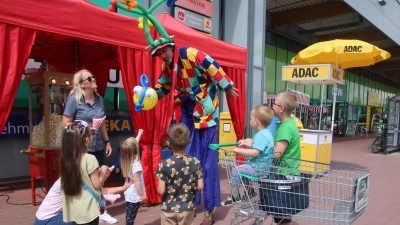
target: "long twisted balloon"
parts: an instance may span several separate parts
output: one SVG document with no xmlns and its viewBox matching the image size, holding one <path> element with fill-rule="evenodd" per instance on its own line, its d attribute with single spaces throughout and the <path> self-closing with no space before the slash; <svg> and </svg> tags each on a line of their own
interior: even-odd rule
<svg viewBox="0 0 400 225">
<path fill-rule="evenodd" d="M 145 34 L 146 39 L 149 45 L 147 48 L 151 47 L 151 51 L 152 50 L 161 45 L 168 43 L 173 43 L 173 36 L 169 36 L 165 29 L 155 17 L 151 13 L 160 5 L 166 1 L 168 7 L 172 7 L 177 0 L 159 0 L 154 4 L 147 10 L 142 6 L 134 0 L 111 0 L 111 4 L 109 10 L 115 13 L 115 7 L 119 8 L 119 9 L 134 13 L 143 16 L 143 27 Z M 153 40 L 150 34 L 149 25 L 148 20 L 152 23 L 162 38 L 156 39 L 158 40 Z"/>
</svg>

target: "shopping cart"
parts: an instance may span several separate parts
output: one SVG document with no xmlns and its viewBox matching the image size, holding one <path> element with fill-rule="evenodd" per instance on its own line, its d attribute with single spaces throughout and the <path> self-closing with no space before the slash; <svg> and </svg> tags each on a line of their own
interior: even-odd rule
<svg viewBox="0 0 400 225">
<path fill-rule="evenodd" d="M 386 134 L 386 127 L 384 124 L 381 124 L 377 125 L 373 125 L 373 131 L 376 138 L 370 142 L 369 149 L 373 150 L 372 151 L 372 153 L 377 153 L 384 150 L 385 146 Z"/>
<path fill-rule="evenodd" d="M 370 174 L 368 170 L 353 168 L 337 165 L 319 163 L 297 159 L 280 157 L 280 159 L 273 162 L 272 165 L 268 165 L 269 169 L 268 174 L 264 171 L 258 171 L 260 175 L 252 176 L 241 174 L 237 174 L 240 178 L 239 192 L 240 200 L 233 203 L 233 211 L 234 215 L 230 224 L 246 224 L 259 225 L 263 224 L 268 216 L 272 216 L 278 220 L 289 219 L 323 224 L 344 225 L 352 224 L 356 219 L 364 213 L 368 202 Z M 262 165 L 245 161 L 235 160 L 231 151 L 226 151 L 217 144 L 211 144 L 210 148 L 216 150 L 220 149 L 225 152 L 224 157 L 219 161 L 226 170 L 231 192 L 232 192 L 232 173 L 238 171 L 237 167 L 244 163 L 250 164 L 255 168 L 265 168 L 266 165 Z M 296 164 L 299 169 L 287 168 Z"/>
</svg>

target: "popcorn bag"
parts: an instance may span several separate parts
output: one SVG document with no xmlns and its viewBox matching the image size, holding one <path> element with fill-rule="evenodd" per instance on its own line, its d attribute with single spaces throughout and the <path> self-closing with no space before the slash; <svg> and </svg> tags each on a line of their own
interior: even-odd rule
<svg viewBox="0 0 400 225">
<path fill-rule="evenodd" d="M 102 124 L 104 121 L 106 117 L 105 115 L 103 118 L 95 119 L 93 119 L 93 127 L 95 130 L 99 130 L 98 129 Z"/>
</svg>

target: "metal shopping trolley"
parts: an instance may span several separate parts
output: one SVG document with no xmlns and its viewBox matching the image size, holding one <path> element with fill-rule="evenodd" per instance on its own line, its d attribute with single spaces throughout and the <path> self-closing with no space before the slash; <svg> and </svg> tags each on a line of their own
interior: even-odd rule
<svg viewBox="0 0 400 225">
<path fill-rule="evenodd" d="M 232 194 L 232 175 L 241 177 L 238 191 L 240 199 L 233 203 L 233 217 L 230 224 L 246 224 L 259 225 L 263 224 L 268 216 L 272 216 L 278 221 L 289 219 L 323 224 L 344 225 L 352 224 L 356 219 L 364 213 L 368 200 L 370 175 L 369 170 L 353 168 L 337 165 L 320 163 L 290 158 L 281 158 L 270 165 L 262 165 L 245 161 L 235 160 L 230 151 L 226 151 L 217 144 L 211 144 L 210 148 L 216 150 L 220 149 L 225 152 L 224 157 L 219 160 L 226 171 Z M 268 168 L 267 172 L 262 169 L 252 176 L 244 174 L 233 174 L 243 163 L 250 164 L 255 168 Z"/>
</svg>

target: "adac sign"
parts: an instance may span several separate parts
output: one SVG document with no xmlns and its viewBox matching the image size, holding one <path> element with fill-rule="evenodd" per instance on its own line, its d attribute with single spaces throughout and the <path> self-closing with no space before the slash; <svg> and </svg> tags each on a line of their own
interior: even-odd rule
<svg viewBox="0 0 400 225">
<path fill-rule="evenodd" d="M 313 65 L 289 66 L 284 66 L 282 72 L 282 81 L 288 81 L 301 84 L 314 84 L 323 82 L 327 84 L 340 83 L 340 85 L 343 81 L 343 70 L 329 64 L 317 64 Z"/>
</svg>

